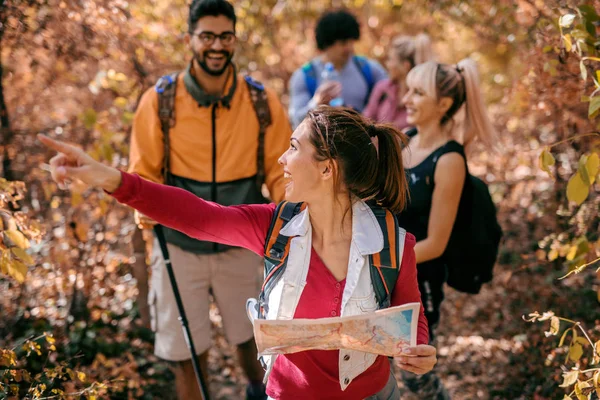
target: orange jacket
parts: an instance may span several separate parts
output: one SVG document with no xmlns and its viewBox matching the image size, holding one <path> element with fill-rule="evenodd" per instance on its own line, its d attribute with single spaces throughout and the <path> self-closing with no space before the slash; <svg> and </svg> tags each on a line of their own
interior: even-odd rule
<svg viewBox="0 0 600 400">
<path fill-rule="evenodd" d="M 221 184 L 252 177 L 257 174 L 257 153 L 259 125 L 246 82 L 242 76 L 238 76 L 237 86 L 229 109 L 222 107 L 200 107 L 187 90 L 183 81 L 184 71 L 178 76 L 175 104 L 175 124 L 169 131 L 171 153 L 170 172 L 179 177 L 202 183 Z M 164 154 L 163 139 L 158 112 L 158 96 L 154 88 L 150 88 L 142 97 L 134 119 L 131 141 L 129 171 L 154 182 L 163 183 L 161 172 Z M 275 94 L 266 88 L 272 121 L 265 134 L 265 182 L 274 201 L 282 201 L 284 194 L 283 168 L 276 161 L 288 147 L 291 134 L 291 128 L 285 111 Z M 216 160 L 213 160 L 213 123 L 214 128 Z M 233 77 L 230 77 L 225 92 L 229 90 Z M 229 203 L 223 199 L 216 199 L 220 203 Z M 213 167 L 216 178 L 213 182 Z"/>
</svg>

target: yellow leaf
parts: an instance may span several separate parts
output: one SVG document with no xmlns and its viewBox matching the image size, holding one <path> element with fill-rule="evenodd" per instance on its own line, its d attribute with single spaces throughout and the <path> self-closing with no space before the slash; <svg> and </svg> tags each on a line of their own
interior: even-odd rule
<svg viewBox="0 0 600 400">
<path fill-rule="evenodd" d="M 581 60 L 580 63 L 580 68 L 581 76 L 584 82 L 585 81 L 587 80 L 587 70 L 583 60 Z"/>
<path fill-rule="evenodd" d="M 16 256 L 27 265 L 31 265 L 35 264 L 33 259 L 26 251 L 22 249 L 17 247 L 12 247 L 14 248 L 11 248 L 12 253 Z"/>
<path fill-rule="evenodd" d="M 71 194 L 71 205 L 72 207 L 76 207 L 81 204 L 83 203 L 83 197 L 81 193 L 79 192 L 73 191 Z"/>
<path fill-rule="evenodd" d="M 8 263 L 8 274 L 10 275 L 20 283 L 23 283 L 25 280 L 28 268 L 25 264 L 18 260 L 13 260 Z"/>
<path fill-rule="evenodd" d="M 13 245 L 23 249 L 25 249 L 29 247 L 29 242 L 27 239 L 20 231 L 16 230 L 7 230 L 2 233 L 12 242 Z"/>
<path fill-rule="evenodd" d="M 555 160 L 551 153 L 550 154 L 549 148 L 545 148 L 540 154 L 539 159 L 539 165 L 542 170 L 548 173 L 551 178 L 553 178 L 552 172 L 550 170 L 550 166 L 552 166 L 555 164 Z"/>
<path fill-rule="evenodd" d="M 128 102 L 126 98 L 122 97 L 117 97 L 114 101 L 114 105 L 120 108 L 124 108 L 126 107 Z"/>
<path fill-rule="evenodd" d="M 579 371 L 575 370 L 574 370 L 563 373 L 563 383 L 559 386 L 562 387 L 568 387 L 576 383 L 579 375 Z"/>
<path fill-rule="evenodd" d="M 77 372 L 77 376 L 78 378 L 81 382 L 85 382 L 86 378 L 86 374 L 82 372 Z"/>
<path fill-rule="evenodd" d="M 600 109 L 600 96 L 595 96 L 589 100 L 590 103 L 588 109 L 588 117 L 591 119 L 596 118 Z"/>
<path fill-rule="evenodd" d="M 553 261 L 557 259 L 559 254 L 557 249 L 551 249 L 548 254 L 548 259 L 549 261 Z"/>
<path fill-rule="evenodd" d="M 597 176 L 600 169 L 600 158 L 598 154 L 599 153 L 593 153 L 588 156 L 586 164 L 587 170 L 589 176 L 590 182 L 590 184 L 594 184 L 595 181 Z"/>
<path fill-rule="evenodd" d="M 589 384 L 585 381 L 578 381 L 576 384 L 575 388 L 575 392 L 578 399 L 579 400 L 588 400 L 587 393 L 593 391 L 590 389 L 590 384 Z M 587 390 L 584 389 L 589 389 Z"/>
<path fill-rule="evenodd" d="M 575 259 L 577 255 L 578 246 L 574 245 L 572 246 L 571 246 L 567 255 L 566 258 L 569 261 L 571 261 Z"/>
<path fill-rule="evenodd" d="M 569 328 L 565 330 L 559 342 L 559 343 L 558 347 L 562 347 L 564 343 L 566 337 L 568 333 L 568 332 L 572 330 L 572 328 Z"/>
<path fill-rule="evenodd" d="M 567 196 L 568 200 L 576 203 L 580 205 L 585 201 L 589 194 L 589 186 L 584 183 L 579 173 L 575 173 L 570 179 L 567 185 Z"/>
<path fill-rule="evenodd" d="M 0 273 L 4 274 L 2 275 L 7 275 L 8 273 L 8 263 L 10 259 L 10 257 L 8 251 L 4 252 L 3 252 L 0 258 Z"/>
<path fill-rule="evenodd" d="M 559 331 L 560 327 L 560 321 L 558 317 L 552 317 L 551 320 L 550 326 L 550 330 L 546 332 L 545 331 L 546 337 L 553 336 L 557 335 Z"/>
<path fill-rule="evenodd" d="M 580 158 L 578 168 L 578 172 L 582 180 L 585 185 L 589 186 L 591 185 L 590 178 L 588 173 L 587 164 L 588 156 L 583 154 Z"/>
<path fill-rule="evenodd" d="M 569 349 L 569 359 L 570 359 L 575 362 L 579 361 L 583 354 L 583 349 L 581 345 L 581 344 L 574 342 L 576 343 L 572 343 Z"/>
<path fill-rule="evenodd" d="M 567 52 L 570 52 L 572 49 L 572 43 L 570 34 L 567 34 L 563 36 L 563 39 L 565 44 L 565 48 Z"/>
</svg>

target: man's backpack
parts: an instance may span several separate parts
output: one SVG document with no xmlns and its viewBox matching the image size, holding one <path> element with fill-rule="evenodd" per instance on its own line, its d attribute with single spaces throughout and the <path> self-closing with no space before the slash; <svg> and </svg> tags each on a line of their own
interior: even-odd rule
<svg viewBox="0 0 600 400">
<path fill-rule="evenodd" d="M 171 74 L 161 77 L 156 84 L 155 89 L 158 94 L 158 111 L 164 143 L 163 174 L 166 183 L 170 169 L 170 148 L 169 131 L 175 124 L 175 98 L 179 71 Z M 250 77 L 246 75 L 245 80 L 249 90 L 251 99 L 259 124 L 259 129 L 257 157 L 257 176 L 256 176 L 258 187 L 261 188 L 265 178 L 264 157 L 264 141 L 266 130 L 271 124 L 272 120 L 266 92 L 264 86 Z"/>
<path fill-rule="evenodd" d="M 478 294 L 483 284 L 491 281 L 502 235 L 502 230 L 497 220 L 496 209 L 487 186 L 483 181 L 469 173 L 463 146 L 452 140 L 446 144 L 434 163 L 434 170 L 440 155 L 452 152 L 458 152 L 464 158 L 467 171 L 465 183 L 452 233 L 445 251 L 443 257 L 448 269 L 448 285 L 455 289 L 467 293 Z"/>
<path fill-rule="evenodd" d="M 376 218 L 383 233 L 384 241 L 384 246 L 381 252 L 369 256 L 370 273 L 379 309 L 389 307 L 391 303 L 391 298 L 400 270 L 404 249 L 404 239 L 407 232 L 399 227 L 395 215 L 389 211 L 374 205 L 368 204 Z M 306 205 L 302 203 L 295 203 L 283 201 L 276 208 L 265 242 L 264 267 L 264 280 L 258 300 L 258 317 L 264 319 L 268 311 L 268 301 L 270 293 L 282 276 L 286 267 L 292 237 L 281 234 L 283 227 L 296 215 L 305 209 Z"/>
<path fill-rule="evenodd" d="M 362 56 L 353 55 L 352 60 L 361 72 L 368 88 L 366 97 L 364 103 L 366 106 L 373 88 L 375 84 L 374 78 L 367 58 Z M 311 98 L 316 94 L 318 79 L 313 63 L 309 61 L 302 66 L 302 70 L 304 74 L 305 84 L 309 93 Z"/>
</svg>

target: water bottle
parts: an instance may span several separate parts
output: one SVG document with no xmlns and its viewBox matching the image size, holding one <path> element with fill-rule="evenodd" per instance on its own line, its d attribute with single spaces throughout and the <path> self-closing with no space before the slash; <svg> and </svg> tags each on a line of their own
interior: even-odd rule
<svg viewBox="0 0 600 400">
<path fill-rule="evenodd" d="M 321 75 L 323 83 L 330 81 L 335 81 L 340 82 L 340 78 L 339 74 L 331 62 L 327 62 Z M 330 106 L 336 107 L 343 106 L 344 102 L 342 97 L 336 97 L 329 102 Z"/>
</svg>

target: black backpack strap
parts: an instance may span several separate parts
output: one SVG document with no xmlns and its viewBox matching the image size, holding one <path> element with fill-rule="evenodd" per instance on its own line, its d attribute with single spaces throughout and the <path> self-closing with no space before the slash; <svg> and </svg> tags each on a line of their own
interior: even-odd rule
<svg viewBox="0 0 600 400">
<path fill-rule="evenodd" d="M 167 183 L 170 170 L 170 145 L 169 134 L 170 128 L 175 125 L 175 100 L 177 84 L 177 79 L 180 72 L 175 72 L 160 78 L 155 85 L 155 89 L 158 95 L 158 113 L 161 125 L 161 129 L 163 134 L 164 149 L 163 164 L 163 171 L 164 183 Z"/>
<path fill-rule="evenodd" d="M 252 103 L 256 113 L 259 125 L 259 131 L 257 157 L 257 183 L 260 188 L 264 182 L 265 178 L 264 153 L 265 136 L 267 128 L 271 125 L 272 119 L 265 88 L 261 83 L 254 80 L 249 76 L 244 77 L 249 90 Z"/>
<path fill-rule="evenodd" d="M 412 138 L 418 134 L 418 131 L 416 127 L 412 127 L 410 128 L 404 132 L 404 133 L 407 137 Z"/>
<path fill-rule="evenodd" d="M 289 252 L 291 237 L 283 235 L 280 232 L 294 216 L 300 213 L 306 206 L 304 203 L 295 203 L 283 201 L 276 207 L 265 242 L 264 267 L 264 279 L 259 298 L 258 305 L 259 309 L 258 312 L 259 318 L 265 318 L 268 308 L 268 299 L 271 291 L 283 273 L 285 269 Z"/>
<path fill-rule="evenodd" d="M 373 254 L 369 256 L 370 273 L 378 307 L 380 309 L 389 307 L 391 303 L 391 297 L 397 281 L 402 261 L 406 231 L 399 226 L 395 215 L 388 210 L 377 206 L 370 205 L 383 234 L 384 244 L 383 249 L 378 253 Z"/>
</svg>

